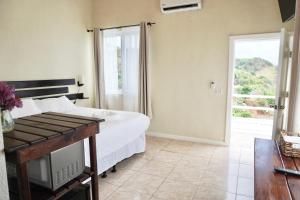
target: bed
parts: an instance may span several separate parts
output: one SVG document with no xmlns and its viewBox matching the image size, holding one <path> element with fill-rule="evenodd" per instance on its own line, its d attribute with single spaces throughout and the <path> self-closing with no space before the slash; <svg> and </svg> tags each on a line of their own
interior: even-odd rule
<svg viewBox="0 0 300 200">
<path fill-rule="evenodd" d="M 23 98 L 23 108 L 19 109 L 15 108 L 12 112 L 13 117 L 16 118 L 48 112 L 55 112 L 101 118 L 106 120 L 100 124 L 100 134 L 97 135 L 97 152 L 98 174 L 102 173 L 114 166 L 119 162 L 134 155 L 145 151 L 145 135 L 150 123 L 150 119 L 146 116 L 142 114 L 133 112 L 117 111 L 99 109 L 93 108 L 81 107 L 73 104 L 72 100 L 83 99 L 83 94 L 81 93 L 69 94 L 69 88 L 62 86 L 75 84 L 75 79 L 62 79 L 58 80 L 21 81 L 7 82 L 17 88 L 16 95 Z M 87 139 L 85 142 L 85 149 L 86 165 L 89 166 L 89 148 Z M 60 86 L 56 88 L 53 86 Z"/>
<path fill-rule="evenodd" d="M 137 153 L 145 152 L 145 133 L 149 126 L 150 122 L 149 118 L 144 115 L 139 113 L 118 111 L 103 110 L 92 108 L 88 108 L 75 106 L 73 110 L 66 112 L 67 114 L 71 114 L 95 117 L 95 113 L 100 113 L 106 121 L 100 124 L 100 134 L 97 135 L 97 150 L 98 172 L 99 174 L 107 170 L 115 165 L 119 162 Z M 85 147 L 86 165 L 89 166 L 89 159 L 88 142 L 86 139 L 85 143 Z"/>
</svg>

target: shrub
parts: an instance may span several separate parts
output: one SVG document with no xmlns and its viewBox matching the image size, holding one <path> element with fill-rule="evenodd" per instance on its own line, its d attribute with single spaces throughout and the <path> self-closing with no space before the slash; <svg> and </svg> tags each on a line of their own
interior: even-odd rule
<svg viewBox="0 0 300 200">
<path fill-rule="evenodd" d="M 232 112 L 232 115 L 235 117 L 250 118 L 253 116 L 251 114 L 250 111 L 240 109 L 234 108 Z"/>
</svg>

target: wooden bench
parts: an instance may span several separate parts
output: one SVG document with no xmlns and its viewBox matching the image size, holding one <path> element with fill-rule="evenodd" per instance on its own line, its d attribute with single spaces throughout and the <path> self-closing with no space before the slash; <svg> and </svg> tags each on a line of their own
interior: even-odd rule
<svg viewBox="0 0 300 200">
<path fill-rule="evenodd" d="M 284 167 L 290 169 L 296 170 L 300 170 L 300 159 L 287 157 L 281 154 L 279 150 L 276 142 L 272 140 L 260 139 L 255 139 L 255 172 L 254 170 L 255 177 L 255 200 L 296 200 L 300 199 L 300 178 L 298 177 L 276 173 L 274 173 L 274 167 Z"/>
</svg>

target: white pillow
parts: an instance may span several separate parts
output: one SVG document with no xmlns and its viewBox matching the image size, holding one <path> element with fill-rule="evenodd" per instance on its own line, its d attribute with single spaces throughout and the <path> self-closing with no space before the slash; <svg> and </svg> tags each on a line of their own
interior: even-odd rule
<svg viewBox="0 0 300 200">
<path fill-rule="evenodd" d="M 38 108 L 43 112 L 62 112 L 62 113 L 70 111 L 74 109 L 75 107 L 75 105 L 65 96 L 61 96 L 63 97 L 55 98 L 50 98 L 39 100 L 34 100 Z"/>
<path fill-rule="evenodd" d="M 41 114 L 42 112 L 37 106 L 34 102 L 33 99 L 22 99 L 23 106 L 20 108 L 14 108 L 11 112 L 11 114 L 14 119 L 23 117 L 32 115 Z"/>
</svg>

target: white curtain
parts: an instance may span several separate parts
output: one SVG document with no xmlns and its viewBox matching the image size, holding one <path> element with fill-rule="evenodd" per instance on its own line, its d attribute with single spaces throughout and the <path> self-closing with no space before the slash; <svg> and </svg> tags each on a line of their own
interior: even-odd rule
<svg viewBox="0 0 300 200">
<path fill-rule="evenodd" d="M 140 27 L 129 27 L 131 28 L 116 29 L 103 31 L 104 43 L 104 69 L 105 91 L 105 104 L 107 109 L 133 111 L 138 112 L 138 98 L 139 54 L 139 35 Z"/>
</svg>

